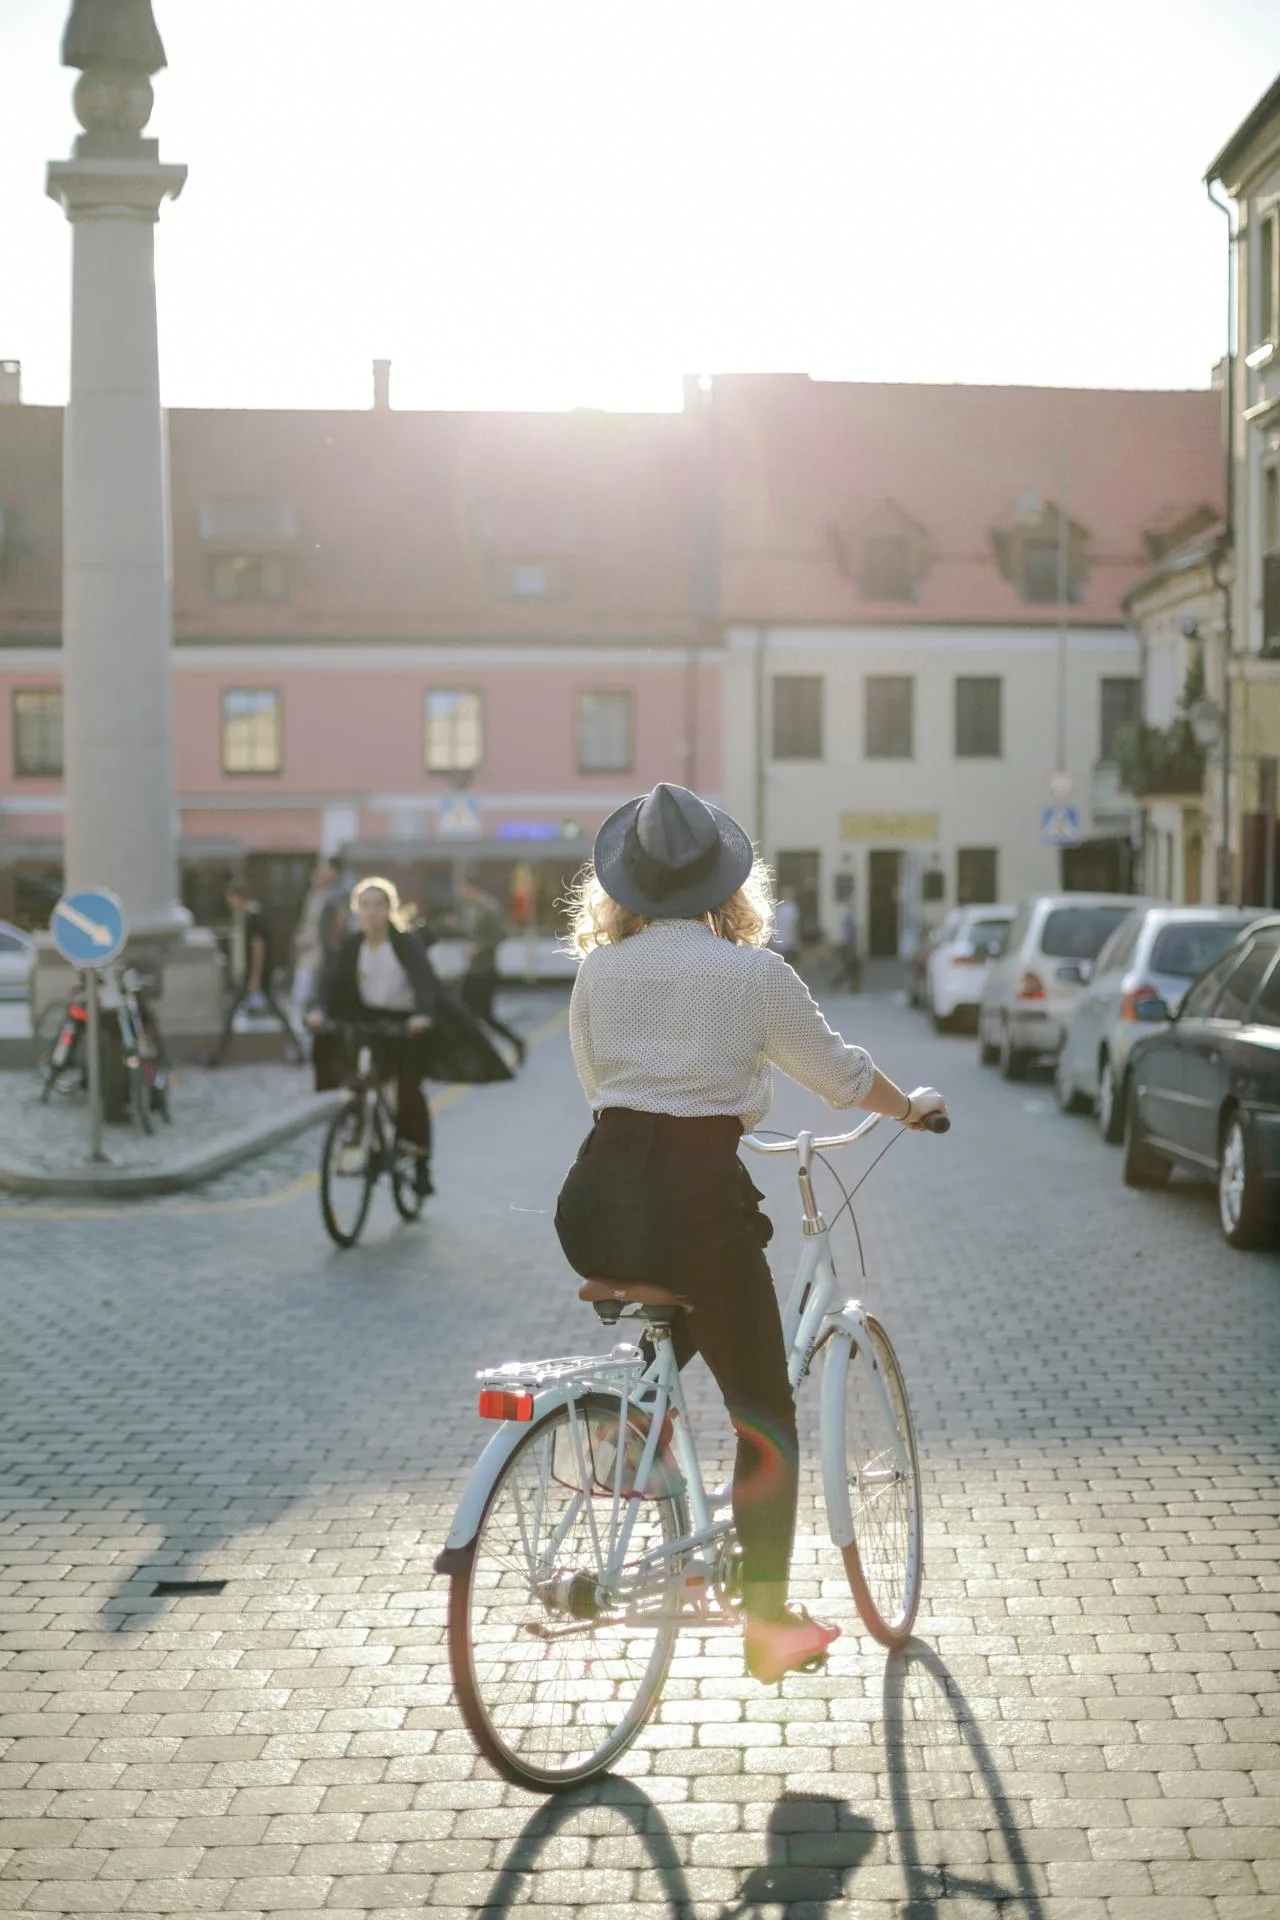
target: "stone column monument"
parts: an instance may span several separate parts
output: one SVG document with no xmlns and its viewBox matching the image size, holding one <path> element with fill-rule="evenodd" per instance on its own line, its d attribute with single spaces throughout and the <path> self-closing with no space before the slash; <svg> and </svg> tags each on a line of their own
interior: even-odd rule
<svg viewBox="0 0 1280 1920">
<path fill-rule="evenodd" d="M 133 952 L 140 947 L 199 962 L 208 1000 L 216 958 L 207 935 L 181 954 L 191 917 L 179 902 L 176 858 L 171 674 L 172 604 L 166 425 L 160 402 L 153 238 L 161 204 L 180 194 L 187 168 L 160 162 L 157 142 L 142 136 L 154 103 L 150 77 L 167 64 L 149 0 L 74 0 L 62 45 L 62 64 L 81 70 L 73 104 L 82 129 L 70 159 L 49 164 L 46 190 L 65 210 L 73 235 L 71 370 L 64 439 L 63 640 L 66 886 L 107 885 L 119 895 L 127 912 Z M 216 1010 L 209 1006 L 193 1023 L 207 1029 Z"/>
</svg>

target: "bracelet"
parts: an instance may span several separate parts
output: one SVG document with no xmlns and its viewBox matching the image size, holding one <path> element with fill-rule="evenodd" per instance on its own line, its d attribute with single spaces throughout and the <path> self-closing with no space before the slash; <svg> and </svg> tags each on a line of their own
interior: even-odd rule
<svg viewBox="0 0 1280 1920">
<path fill-rule="evenodd" d="M 906 1124 L 910 1122 L 914 1104 L 912 1095 L 906 1095 L 907 1101 L 907 1108 L 905 1114 L 900 1117 L 900 1124 Z"/>
</svg>

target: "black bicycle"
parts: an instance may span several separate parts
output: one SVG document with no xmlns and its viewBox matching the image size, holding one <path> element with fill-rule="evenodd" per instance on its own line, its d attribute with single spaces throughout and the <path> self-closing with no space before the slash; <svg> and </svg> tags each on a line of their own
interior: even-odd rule
<svg viewBox="0 0 1280 1920">
<path fill-rule="evenodd" d="M 138 969 L 128 967 L 106 971 L 101 988 L 101 1016 L 113 1022 L 119 1039 L 119 1054 L 104 1050 L 104 1103 L 110 1118 L 134 1117 L 144 1132 L 153 1132 L 155 1115 L 170 1123 L 169 1093 L 170 1065 L 160 1030 L 148 998 L 153 983 Z M 47 1007 L 36 1027 L 37 1064 L 41 1082 L 40 1101 L 46 1104 L 53 1094 L 65 1095 L 85 1091 L 88 1077 L 88 1010 L 83 990 L 62 1006 Z"/>
<path fill-rule="evenodd" d="M 327 1021 L 318 1031 L 338 1037 L 356 1064 L 348 1086 L 348 1099 L 330 1121 L 323 1144 L 320 1174 L 321 1211 L 326 1229 L 338 1248 L 353 1247 L 364 1225 L 376 1185 L 383 1176 L 389 1177 L 394 1205 L 401 1218 L 411 1223 L 420 1216 L 425 1198 L 417 1186 L 418 1157 L 411 1144 L 398 1140 L 396 1115 L 386 1089 L 394 1058 L 392 1042 L 403 1042 L 406 1030 L 402 1020 Z"/>
</svg>

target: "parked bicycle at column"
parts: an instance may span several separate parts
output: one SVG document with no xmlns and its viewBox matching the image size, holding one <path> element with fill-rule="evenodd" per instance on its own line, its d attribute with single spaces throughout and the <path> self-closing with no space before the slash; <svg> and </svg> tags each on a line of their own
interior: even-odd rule
<svg viewBox="0 0 1280 1920">
<path fill-rule="evenodd" d="M 138 969 L 126 966 L 103 969 L 99 1003 L 107 1042 L 104 1052 L 107 1107 L 113 1118 L 134 1117 L 145 1133 L 153 1132 L 155 1115 L 170 1123 L 170 1063 L 150 996 L 154 983 Z M 61 1005 L 47 1007 L 36 1027 L 37 1068 L 40 1079 L 40 1102 L 46 1105 L 52 1096 L 79 1093 L 86 1089 L 88 1073 L 88 1006 L 83 989 Z"/>
</svg>

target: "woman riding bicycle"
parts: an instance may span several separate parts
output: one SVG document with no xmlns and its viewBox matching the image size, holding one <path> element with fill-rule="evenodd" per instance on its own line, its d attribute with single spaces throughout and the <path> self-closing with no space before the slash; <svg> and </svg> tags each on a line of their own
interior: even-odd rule
<svg viewBox="0 0 1280 1920">
<path fill-rule="evenodd" d="M 428 1068 L 427 1035 L 438 1013 L 442 989 L 419 936 L 405 926 L 397 892 L 392 882 L 375 876 L 360 881 L 353 890 L 352 902 L 358 925 L 327 958 L 319 988 L 320 1012 L 308 1017 L 311 1025 L 389 1016 L 403 1020 L 404 1032 L 382 1043 L 385 1067 L 394 1068 L 397 1080 L 397 1136 L 415 1152 L 415 1191 L 424 1196 L 434 1192 L 430 1171 L 431 1116 L 422 1083 Z M 338 1061 L 317 1059 L 317 1084 L 340 1085 L 342 1074 Z"/>
<path fill-rule="evenodd" d="M 828 1026 L 798 975 L 767 945 L 773 926 L 769 877 L 739 824 L 683 787 L 663 784 L 615 812 L 599 830 L 592 863 L 574 893 L 573 941 L 582 961 L 572 995 L 570 1029 L 576 1068 L 596 1120 L 560 1193 L 555 1224 L 568 1261 L 581 1276 L 660 1285 L 687 1299 L 691 1310 L 676 1316 L 672 1337 L 678 1365 L 700 1352 L 716 1379 L 737 1435 L 732 1507 L 744 1558 L 745 1660 L 754 1677 L 769 1681 L 825 1652 L 840 1630 L 786 1604 L 798 1495 L 798 1436 L 779 1311 L 765 1252 L 773 1230 L 737 1152 L 738 1141 L 768 1113 L 774 1065 L 837 1108 L 862 1107 L 919 1130 L 926 1115 L 947 1111 L 936 1091 L 906 1094 Z"/>
</svg>

